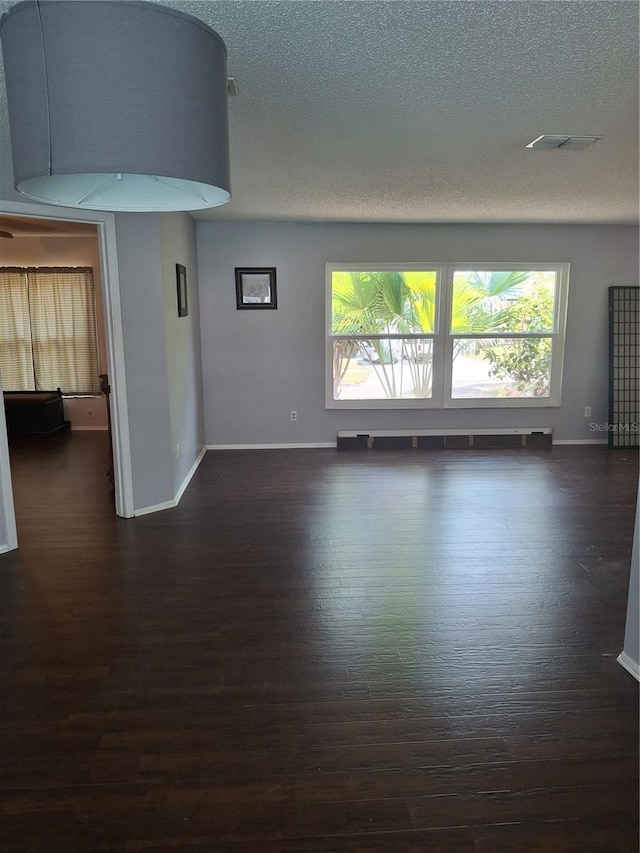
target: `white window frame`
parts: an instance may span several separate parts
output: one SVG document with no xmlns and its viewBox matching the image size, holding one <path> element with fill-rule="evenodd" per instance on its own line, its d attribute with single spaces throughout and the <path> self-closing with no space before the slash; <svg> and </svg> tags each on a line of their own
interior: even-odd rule
<svg viewBox="0 0 640 853">
<path fill-rule="evenodd" d="M 350 263 L 328 262 L 325 266 L 326 320 L 325 330 L 325 408 L 330 409 L 410 409 L 547 408 L 559 407 L 561 402 L 570 263 L 525 262 L 493 263 L 464 262 L 451 263 L 415 262 L 381 263 Z M 333 399 L 333 340 L 343 338 L 354 339 L 354 336 L 333 335 L 331 330 L 332 308 L 332 274 L 337 271 L 437 271 L 436 315 L 433 335 L 422 333 L 395 336 L 399 338 L 433 338 L 433 377 L 431 398 L 401 399 L 337 400 Z M 534 334 L 496 333 L 469 335 L 451 333 L 450 326 L 454 272 L 461 270 L 486 271 L 539 270 L 556 272 L 556 294 L 553 331 Z M 533 336 L 552 339 L 552 359 L 549 397 L 529 398 L 508 397 L 502 398 L 453 398 L 450 393 L 452 376 L 454 339 L 469 337 L 473 339 L 528 338 Z M 381 338 L 390 339 L 385 335 L 363 335 L 363 339 Z"/>
</svg>

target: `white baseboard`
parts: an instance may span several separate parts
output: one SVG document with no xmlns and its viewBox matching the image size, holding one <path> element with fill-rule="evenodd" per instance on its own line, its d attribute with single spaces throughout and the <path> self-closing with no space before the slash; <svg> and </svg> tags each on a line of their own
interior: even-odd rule
<svg viewBox="0 0 640 853">
<path fill-rule="evenodd" d="M 284 443 L 262 444 L 206 444 L 206 450 L 256 450 L 279 449 L 303 449 L 336 448 L 335 442 L 320 442 L 316 443 Z M 471 431 L 475 434 L 509 435 L 532 431 L 532 430 L 508 429 L 501 430 L 497 429 L 475 430 L 462 429 L 458 430 L 413 430 L 412 434 L 426 435 L 431 434 L 444 435 L 467 434 Z M 607 445 L 607 439 L 553 439 L 553 445 Z M 388 436 L 399 434 L 406 435 L 408 431 L 394 430 L 359 431 L 359 432 L 374 435 Z M 358 431 L 340 431 L 341 436 L 359 435 Z M 549 429 L 533 430 L 548 433 Z"/>
<path fill-rule="evenodd" d="M 206 450 L 265 450 L 276 449 L 280 450 L 285 449 L 313 449 L 336 448 L 335 442 L 324 442 L 322 443 L 295 443 L 261 444 L 218 444 L 206 445 Z"/>
<path fill-rule="evenodd" d="M 175 500 L 172 500 L 140 508 L 134 510 L 134 516 L 136 517 L 154 513 L 168 509 L 175 508 L 176 504 Z"/>
<path fill-rule="evenodd" d="M 168 509 L 175 508 L 178 504 L 196 471 L 208 448 L 203 447 L 198 456 L 179 488 L 173 500 L 133 510 L 136 517 L 154 513 Z"/>
<path fill-rule="evenodd" d="M 555 440 L 554 438 L 553 443 L 555 445 L 607 445 L 608 443 L 607 439 L 559 439 Z"/>
<path fill-rule="evenodd" d="M 617 662 L 633 676 L 636 680 L 640 681 L 640 665 L 624 652 L 623 652 L 617 657 Z"/>
<path fill-rule="evenodd" d="M 188 485 L 195 473 L 207 450 L 207 448 L 203 447 L 180 487 L 177 492 L 174 499 L 176 505 L 178 504 Z"/>
<path fill-rule="evenodd" d="M 80 431 L 107 431 L 109 427 L 105 425 L 103 426 L 74 426 L 72 423 L 71 428 L 71 432 Z"/>
</svg>

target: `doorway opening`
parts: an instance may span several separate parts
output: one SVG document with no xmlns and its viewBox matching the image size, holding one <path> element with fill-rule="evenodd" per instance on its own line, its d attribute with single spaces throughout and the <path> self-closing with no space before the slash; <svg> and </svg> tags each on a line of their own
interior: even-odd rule
<svg viewBox="0 0 640 853">
<path fill-rule="evenodd" d="M 107 474 L 112 471 L 113 493 L 112 500 L 117 515 L 128 518 L 133 515 L 132 480 L 126 398 L 126 382 L 119 294 L 114 214 L 73 212 L 73 220 L 46 206 L 0 202 L 0 231 L 12 237 L 0 237 L 3 243 L 2 264 L 19 266 L 20 253 L 31 247 L 29 266 L 47 265 L 88 266 L 93 268 L 96 297 L 96 324 L 98 328 L 101 373 L 104 377 L 103 390 L 109 389 L 109 396 L 79 397 L 65 400 L 65 417 L 78 435 L 96 433 L 91 440 L 87 435 L 84 445 L 100 445 L 100 432 L 106 448 L 104 470 L 95 472 L 97 477 L 104 477 L 108 489 Z M 2 552 L 18 546 L 10 462 L 5 420 L 0 419 L 0 492 L 2 496 L 6 546 L 0 545 Z M 109 443 L 112 449 L 111 463 L 109 459 Z M 4 406 L 0 418 L 4 419 Z"/>
</svg>

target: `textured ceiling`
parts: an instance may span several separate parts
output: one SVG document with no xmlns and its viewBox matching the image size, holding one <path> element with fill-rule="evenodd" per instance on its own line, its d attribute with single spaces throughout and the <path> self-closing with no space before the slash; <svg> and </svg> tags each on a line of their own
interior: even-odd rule
<svg viewBox="0 0 640 853">
<path fill-rule="evenodd" d="M 233 199 L 227 206 L 194 214 L 197 219 L 256 218 L 260 219 L 419 222 L 635 222 L 638 218 L 638 4 L 634 2 L 495 0 L 402 0 L 395 2 L 312 0 L 168 0 L 163 4 L 193 14 L 217 30 L 228 46 L 228 75 L 236 77 L 241 94 L 229 102 Z M 602 135 L 604 139 L 584 151 L 531 151 L 524 146 L 542 133 Z M 0 78 L 0 138 L 8 139 L 4 83 Z M 0 1 L 0 13 L 15 4 Z"/>
</svg>

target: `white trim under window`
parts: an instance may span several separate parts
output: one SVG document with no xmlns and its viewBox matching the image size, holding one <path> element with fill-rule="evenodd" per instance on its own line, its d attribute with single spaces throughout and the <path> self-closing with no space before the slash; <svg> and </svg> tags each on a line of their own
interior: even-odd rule
<svg viewBox="0 0 640 853">
<path fill-rule="evenodd" d="M 535 408 L 560 406 L 561 397 L 569 276 L 569 263 L 400 263 L 359 264 L 326 263 L 326 408 L 363 409 L 488 408 Z"/>
</svg>

